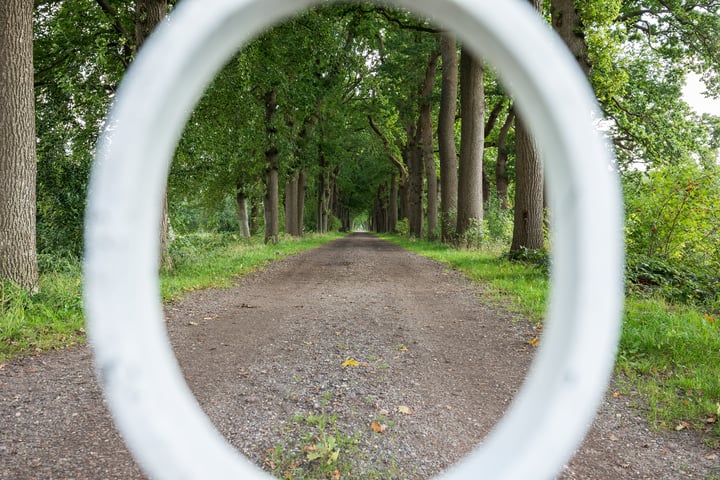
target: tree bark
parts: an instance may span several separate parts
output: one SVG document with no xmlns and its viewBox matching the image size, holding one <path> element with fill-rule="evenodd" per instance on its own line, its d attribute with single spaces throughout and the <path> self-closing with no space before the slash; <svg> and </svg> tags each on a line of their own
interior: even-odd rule
<svg viewBox="0 0 720 480">
<path fill-rule="evenodd" d="M 397 232 L 398 212 L 398 187 L 397 176 L 394 174 L 392 174 L 391 179 L 389 200 L 388 204 L 387 227 L 388 232 Z"/>
<path fill-rule="evenodd" d="M 535 143 L 522 118 L 518 115 L 515 121 L 516 147 L 516 179 L 513 236 L 510 251 L 512 253 L 525 249 L 540 249 L 544 247 L 543 216 L 543 194 L 544 186 L 543 167 Z M 543 0 L 529 0 L 535 9 L 540 11 Z"/>
<path fill-rule="evenodd" d="M 508 207 L 508 197 L 509 177 L 507 171 L 507 160 L 508 156 L 507 141 L 508 133 L 515 116 L 514 112 L 514 108 L 511 108 L 501 129 L 498 138 L 496 169 L 495 173 L 496 181 L 496 191 L 501 210 L 506 210 Z"/>
<path fill-rule="evenodd" d="M 304 223 L 305 197 L 307 186 L 307 173 L 302 169 L 298 174 L 296 209 L 296 236 L 303 237 Z"/>
<path fill-rule="evenodd" d="M 457 209 L 457 192 L 458 188 L 457 167 L 457 154 L 454 129 L 457 106 L 458 80 L 458 61 L 456 40 L 453 34 L 445 32 L 441 34 L 442 76 L 442 88 L 440 108 L 438 119 L 438 141 L 440 162 L 441 222 L 441 239 L 444 243 L 449 241 L 454 230 L 454 219 Z"/>
<path fill-rule="evenodd" d="M 409 231 L 410 235 L 418 238 L 422 238 L 423 217 L 423 163 L 418 138 L 418 133 L 414 125 L 410 125 L 407 129 L 407 144 L 405 150 L 406 159 L 408 167 L 409 180 L 408 185 L 408 211 Z"/>
<path fill-rule="evenodd" d="M 135 9 L 135 33 L 136 49 L 138 50 L 159 23 L 164 19 L 167 14 L 168 8 L 168 4 L 167 0 L 136 0 Z"/>
<path fill-rule="evenodd" d="M 0 5 L 0 281 L 8 280 L 34 292 L 38 291 L 38 271 L 36 251 L 36 146 L 33 67 L 33 3 L 25 0 L 1 0 Z"/>
<path fill-rule="evenodd" d="M 136 54 L 147 38 L 167 14 L 168 8 L 167 0 L 136 0 L 135 5 L 135 48 Z M 164 269 L 173 269 L 173 264 L 172 258 L 169 253 L 171 224 L 169 215 L 167 191 L 164 194 L 160 228 L 160 266 Z"/>
<path fill-rule="evenodd" d="M 418 123 L 420 146 L 425 173 L 427 206 L 426 216 L 427 220 L 427 238 L 433 240 L 437 237 L 438 229 L 438 193 L 437 176 L 434 152 L 434 140 L 432 122 L 432 94 L 435 81 L 439 52 L 432 52 L 430 55 L 422 88 L 420 94 L 420 110 Z"/>
<path fill-rule="evenodd" d="M 516 119 L 516 178 L 513 237 L 510 252 L 517 252 L 523 249 L 540 249 L 544 247 L 543 226 L 543 167 L 534 142 L 519 115 Z"/>
<path fill-rule="evenodd" d="M 285 229 L 287 233 L 293 236 L 298 236 L 297 221 L 297 214 L 298 210 L 297 206 L 298 188 L 298 174 L 295 173 L 289 177 L 286 183 L 285 194 Z"/>
<path fill-rule="evenodd" d="M 457 236 L 462 237 L 472 225 L 482 222 L 483 214 L 482 170 L 484 147 L 484 72 L 482 62 L 464 48 L 461 55 L 460 77 L 461 101 L 461 143 L 458 182 Z"/>
<path fill-rule="evenodd" d="M 250 228 L 248 216 L 247 197 L 244 192 L 242 188 L 238 187 L 236 195 L 237 212 L 238 216 L 239 227 L 240 233 L 242 237 L 246 238 L 250 237 Z"/>
<path fill-rule="evenodd" d="M 271 242 L 275 245 L 278 241 L 279 229 L 279 151 L 275 143 L 276 128 L 273 125 L 273 117 L 277 108 L 277 95 L 274 89 L 265 93 L 264 97 L 265 107 L 265 124 L 267 147 L 265 154 L 266 164 L 266 192 L 264 201 L 265 207 L 265 243 Z"/>
<path fill-rule="evenodd" d="M 586 76 L 589 76 L 591 68 L 588 52 L 588 48 L 585 37 L 584 28 L 580 19 L 579 13 L 576 8 L 574 0 L 551 0 L 551 19 L 553 27 L 566 44 L 575 57 Z"/>
</svg>

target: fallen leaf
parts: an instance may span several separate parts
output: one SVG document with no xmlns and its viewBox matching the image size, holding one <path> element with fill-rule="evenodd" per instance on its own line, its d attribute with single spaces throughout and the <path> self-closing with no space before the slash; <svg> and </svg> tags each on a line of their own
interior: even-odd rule
<svg viewBox="0 0 720 480">
<path fill-rule="evenodd" d="M 198 323 L 196 322 L 191 321 L 190 323 L 189 321 L 189 325 L 192 326 L 198 326 Z"/>
<path fill-rule="evenodd" d="M 333 480 L 339 480 L 341 475 L 340 471 L 339 470 L 335 470 L 333 474 Z"/>
<path fill-rule="evenodd" d="M 621 397 L 621 393 L 617 391 L 615 391 L 615 393 L 614 391 L 612 395 L 614 399 L 615 397 L 616 399 Z"/>
<path fill-rule="evenodd" d="M 409 407 L 402 405 L 397 408 L 397 410 L 398 412 L 405 415 L 409 415 L 413 414 L 413 412 Z"/>
<path fill-rule="evenodd" d="M 714 460 L 718 459 L 718 455 L 713 453 L 712 453 L 705 456 L 705 459 L 710 460 Z"/>
<path fill-rule="evenodd" d="M 360 363 L 356 360 L 350 357 L 347 357 L 345 361 L 342 363 L 342 367 L 355 367 L 359 366 Z"/>
<path fill-rule="evenodd" d="M 684 421 L 683 421 L 676 425 L 675 429 L 676 431 L 680 431 L 685 430 L 690 428 L 690 424 L 688 422 Z"/>
<path fill-rule="evenodd" d="M 708 314 L 704 314 L 704 317 L 708 323 L 713 324 L 717 320 Z"/>
<path fill-rule="evenodd" d="M 611 433 L 610 435 L 609 433 L 609 439 L 612 441 L 617 441 L 620 439 L 617 436 Z"/>
<path fill-rule="evenodd" d="M 716 416 L 713 416 L 706 418 L 705 423 L 710 424 L 718 423 L 717 422 L 718 418 Z"/>
<path fill-rule="evenodd" d="M 399 345 L 396 347 L 398 351 L 405 352 L 409 351 L 408 350 L 408 348 L 404 345 Z"/>
<path fill-rule="evenodd" d="M 529 345 L 533 347 L 537 347 L 539 344 L 539 338 L 537 337 L 533 337 L 528 343 Z"/>
<path fill-rule="evenodd" d="M 385 424 L 379 424 L 378 422 L 374 421 L 370 423 L 370 425 L 373 431 L 377 433 L 381 433 L 385 431 L 387 427 Z"/>
</svg>

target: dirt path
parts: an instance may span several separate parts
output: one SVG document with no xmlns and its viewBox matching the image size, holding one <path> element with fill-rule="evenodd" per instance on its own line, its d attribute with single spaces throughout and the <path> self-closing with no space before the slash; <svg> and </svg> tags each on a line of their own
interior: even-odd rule
<svg viewBox="0 0 720 480">
<path fill-rule="evenodd" d="M 239 282 L 235 289 L 200 291 L 166 308 L 169 334 L 186 377 L 206 413 L 229 441 L 257 463 L 276 467 L 294 452 L 303 457 L 303 437 L 318 418 L 325 419 L 340 438 L 353 438 L 347 449 L 353 465 L 341 478 L 382 478 L 425 479 L 443 470 L 477 445 L 505 409 L 525 375 L 533 353 L 527 342 L 532 337 L 532 326 L 482 302 L 482 291 L 461 276 L 435 263 L 363 234 L 353 236 L 285 260 Z M 87 347 L 18 360 L 0 369 L 0 479 L 143 479 L 112 426 L 94 379 Z M 720 478 L 720 460 L 690 432 L 652 434 L 626 399 L 609 397 L 588 440 L 563 474 L 564 478 L 609 479 Z M 387 427 L 381 434 L 371 430 L 372 421 Z M 357 366 L 342 366 L 348 358 L 359 361 Z M 280 456 L 271 453 L 276 446 Z"/>
</svg>

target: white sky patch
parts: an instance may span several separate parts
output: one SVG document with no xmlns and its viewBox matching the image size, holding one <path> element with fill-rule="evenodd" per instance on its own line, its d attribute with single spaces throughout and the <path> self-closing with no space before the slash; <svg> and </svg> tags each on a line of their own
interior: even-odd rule
<svg viewBox="0 0 720 480">
<path fill-rule="evenodd" d="M 689 73 L 686 78 L 686 84 L 683 90 L 683 98 L 698 114 L 708 113 L 720 117 L 720 99 L 716 99 L 708 98 L 703 95 L 705 88 L 700 76 L 694 73 Z"/>
</svg>

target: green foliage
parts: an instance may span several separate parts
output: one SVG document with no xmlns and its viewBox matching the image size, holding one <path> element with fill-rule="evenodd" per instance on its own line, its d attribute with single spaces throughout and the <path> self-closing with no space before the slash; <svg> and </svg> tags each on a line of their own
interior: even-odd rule
<svg viewBox="0 0 720 480">
<path fill-rule="evenodd" d="M 628 255 L 628 277 L 637 291 L 658 291 L 670 301 L 717 304 L 717 294 L 720 283 L 720 167 L 712 164 L 704 165 L 692 162 L 673 165 L 665 165 L 646 172 L 637 172 L 625 178 L 626 206 L 626 231 Z"/>
</svg>

